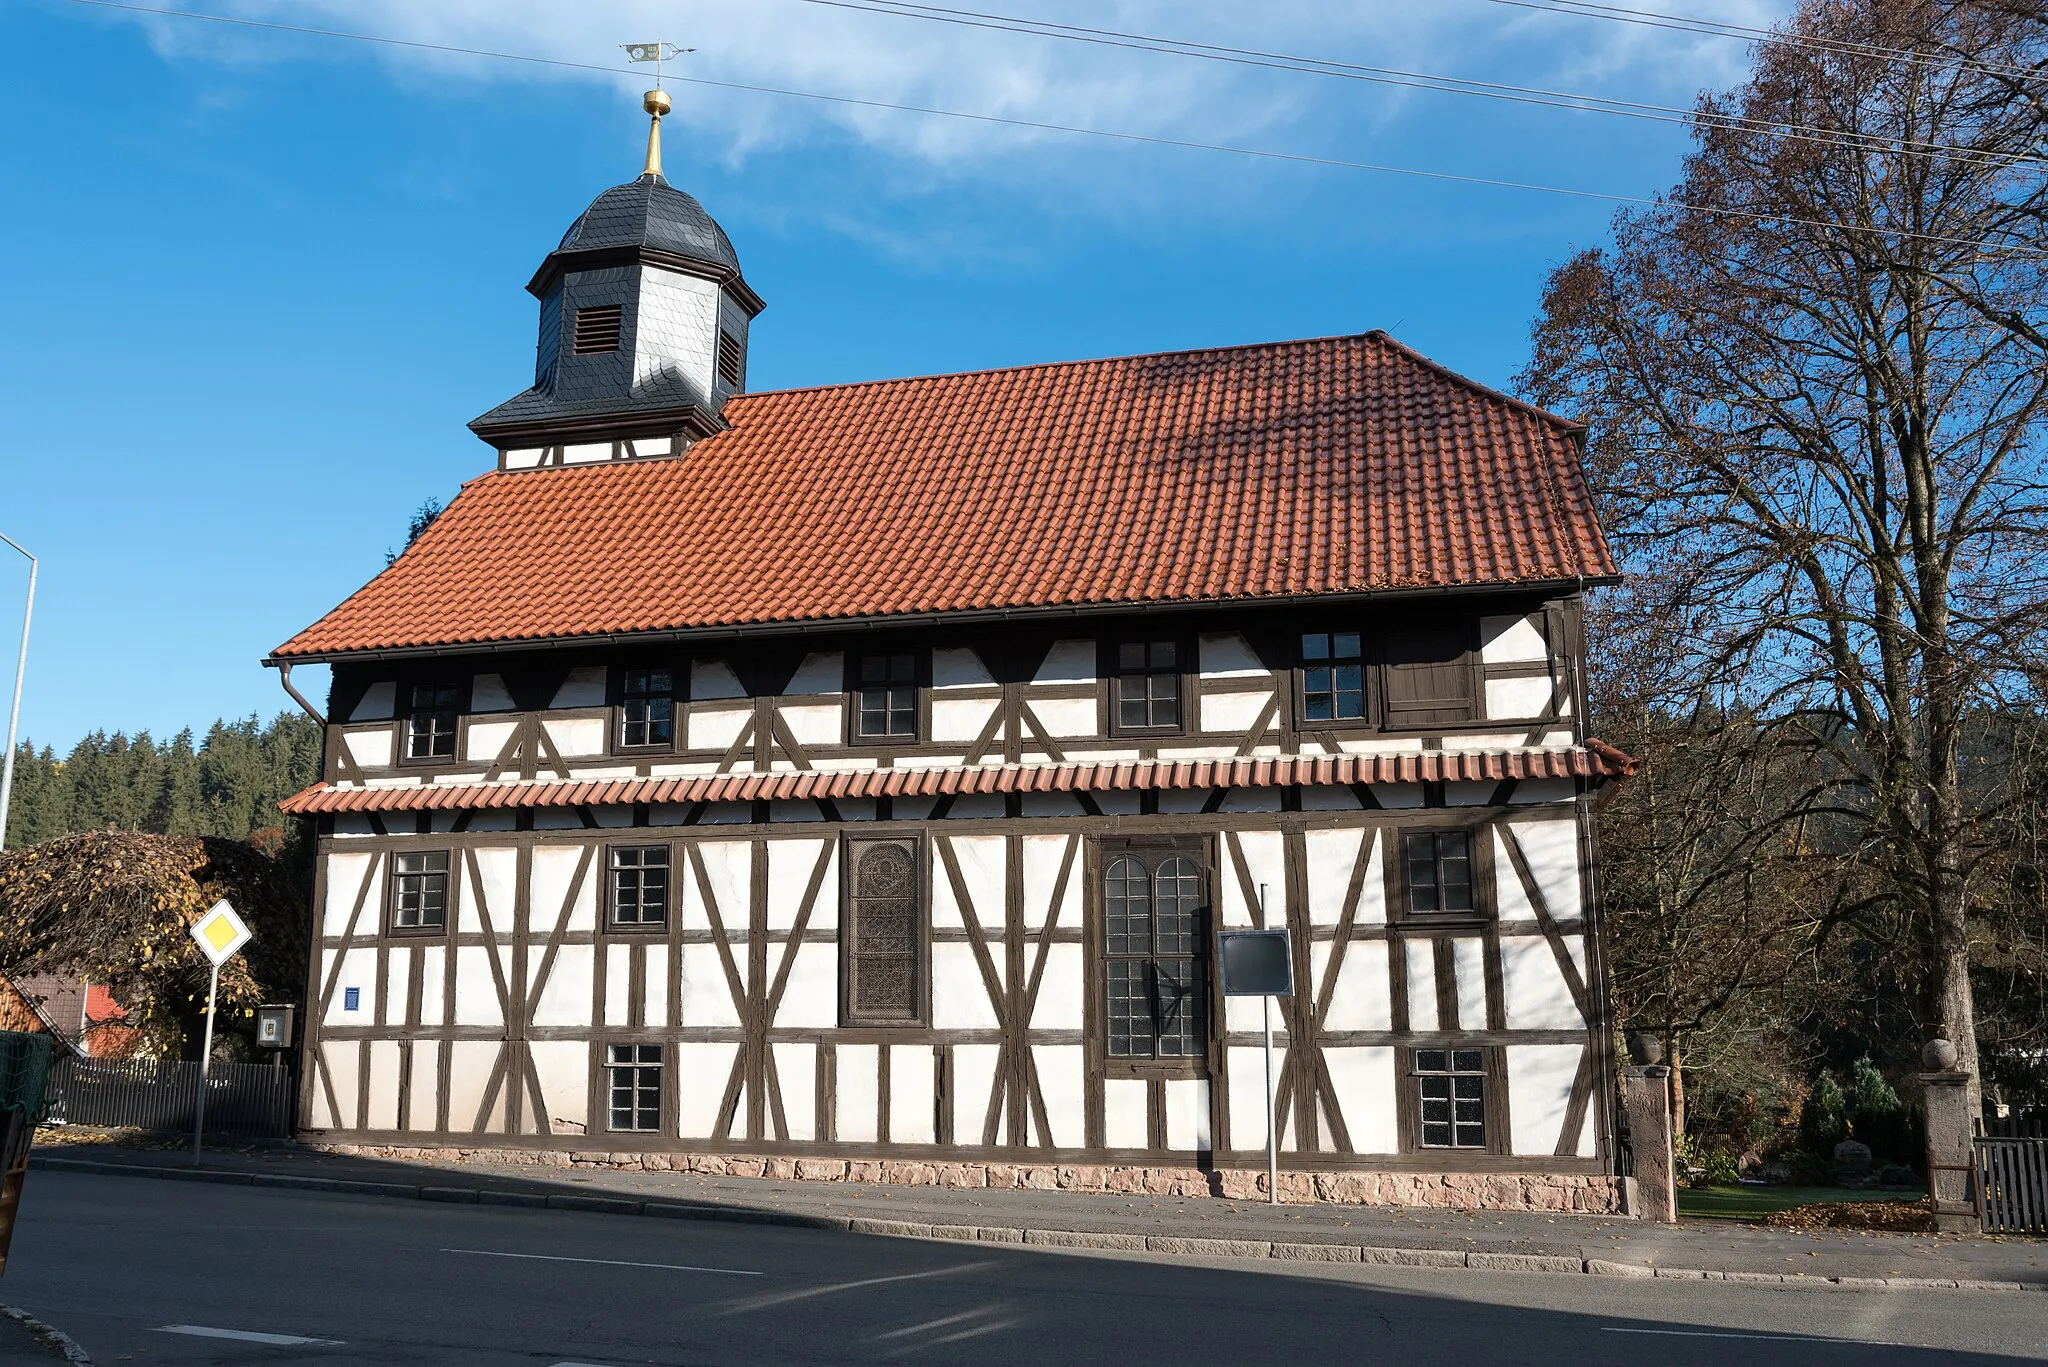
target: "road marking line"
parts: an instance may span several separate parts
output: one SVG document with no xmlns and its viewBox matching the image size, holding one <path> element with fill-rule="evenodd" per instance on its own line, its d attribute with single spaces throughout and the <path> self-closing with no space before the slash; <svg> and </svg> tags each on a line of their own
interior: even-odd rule
<svg viewBox="0 0 2048 1367">
<path fill-rule="evenodd" d="M 1821 1346 L 1873 1346 L 1906 1347 L 1911 1345 L 1882 1341 L 1831 1338 L 1814 1336 L 1733 1332 L 1729 1331 L 1693 1331 L 1669 1329 L 1602 1326 L 1603 1331 L 1631 1334 L 1792 1342 Z"/>
<path fill-rule="evenodd" d="M 444 1253 L 517 1259 L 555 1261 L 584 1264 L 633 1267 L 666 1270 L 677 1270 L 713 1274 L 758 1277 L 766 1274 L 757 1271 L 716 1268 L 710 1267 L 599 1259 L 469 1249 L 443 1248 Z"/>
<path fill-rule="evenodd" d="M 277 1346 L 341 1346 L 344 1341 L 322 1338 L 276 1334 L 188 1325 L 159 1326 L 155 1331 L 198 1337 L 242 1341 Z"/>
</svg>

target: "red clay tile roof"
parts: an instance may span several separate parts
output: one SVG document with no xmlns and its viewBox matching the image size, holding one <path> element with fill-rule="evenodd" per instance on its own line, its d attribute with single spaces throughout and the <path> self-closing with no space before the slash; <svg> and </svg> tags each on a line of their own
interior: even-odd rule
<svg viewBox="0 0 2048 1367">
<path fill-rule="evenodd" d="M 394 566 L 275 652 L 275 658 L 925 613 L 1217 600 L 1605 578 L 1616 573 L 1580 471 L 1572 424 L 1462 379 L 1377 332 L 1358 336 L 744 395 L 723 410 L 732 427 L 676 459 L 487 474 L 473 481 Z"/>
<path fill-rule="evenodd" d="M 1103 763 L 881 769 L 706 775 L 666 778 L 411 784 L 365 788 L 327 784 L 313 786 L 279 804 L 283 811 L 296 815 L 356 812 L 474 810 L 626 804 L 1103 791 L 1561 778 L 1620 779 L 1634 773 L 1635 761 L 1596 739 L 1583 748 L 1477 752 L 1439 751 L 1381 755 L 1199 761 L 1131 761 Z"/>
</svg>

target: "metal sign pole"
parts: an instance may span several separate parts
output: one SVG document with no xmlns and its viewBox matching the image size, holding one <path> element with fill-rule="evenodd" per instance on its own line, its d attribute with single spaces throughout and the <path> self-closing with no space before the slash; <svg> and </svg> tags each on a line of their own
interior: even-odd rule
<svg viewBox="0 0 2048 1367">
<path fill-rule="evenodd" d="M 193 1160 L 196 1165 L 201 1159 L 203 1133 L 218 981 L 220 966 L 216 963 L 212 965 L 204 1031 L 204 1039 L 200 1064 L 199 1084 L 193 1145 Z"/>
<path fill-rule="evenodd" d="M 1268 1146 L 1269 1202 L 1277 1206 L 1279 1202 L 1277 1179 L 1277 1131 L 1271 1012 L 1272 994 L 1262 994 L 1266 1104 L 1266 1116 L 1268 1124 Z M 1265 929 L 1266 911 L 1266 883 L 1259 884 L 1259 914 L 1260 928 Z"/>
</svg>

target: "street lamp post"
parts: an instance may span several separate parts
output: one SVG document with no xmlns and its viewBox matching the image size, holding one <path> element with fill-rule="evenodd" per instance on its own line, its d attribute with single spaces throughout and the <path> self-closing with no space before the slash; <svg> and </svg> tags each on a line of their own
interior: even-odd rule
<svg viewBox="0 0 2048 1367">
<path fill-rule="evenodd" d="M 0 541 L 27 557 L 30 566 L 26 604 L 10 710 L 4 759 L 0 759 L 0 851 L 4 851 L 16 754 L 18 722 L 35 593 L 38 565 L 37 558 L 4 534 L 0 534 Z"/>
</svg>

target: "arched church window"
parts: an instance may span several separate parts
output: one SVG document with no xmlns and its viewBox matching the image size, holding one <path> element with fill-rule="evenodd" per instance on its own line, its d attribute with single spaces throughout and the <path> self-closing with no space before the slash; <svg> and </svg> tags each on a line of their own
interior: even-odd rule
<svg viewBox="0 0 2048 1367">
<path fill-rule="evenodd" d="M 1197 850 L 1176 841 L 1146 847 L 1136 844 L 1106 860 L 1102 878 L 1107 1053 L 1113 1058 L 1202 1060 L 1207 1052 L 1208 993 L 1206 881 Z"/>
</svg>

